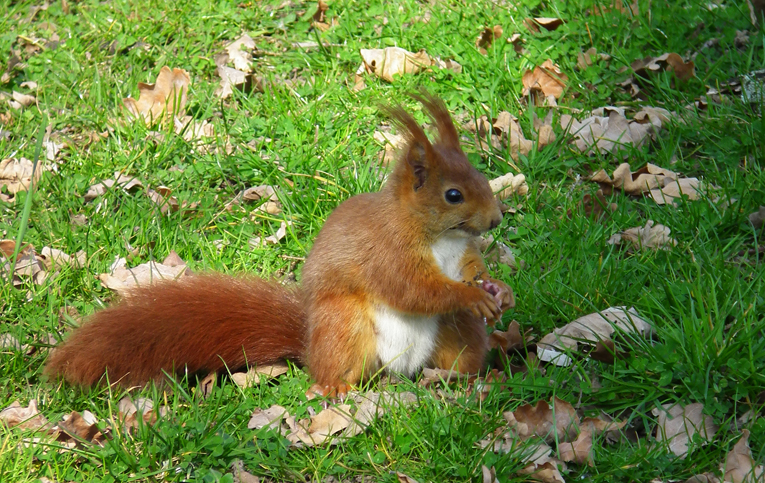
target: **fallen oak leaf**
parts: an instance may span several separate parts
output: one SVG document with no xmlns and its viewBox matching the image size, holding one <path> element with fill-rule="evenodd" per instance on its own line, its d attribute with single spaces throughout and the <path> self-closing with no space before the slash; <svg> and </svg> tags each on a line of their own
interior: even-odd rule
<svg viewBox="0 0 765 483">
<path fill-rule="evenodd" d="M 252 414 L 247 426 L 250 429 L 260 429 L 264 427 L 267 427 L 271 429 L 279 429 L 283 420 L 290 417 L 289 413 L 284 407 L 277 405 L 272 405 L 270 408 L 266 409 L 257 408 Z"/>
<path fill-rule="evenodd" d="M 651 412 L 658 417 L 656 432 L 656 439 L 659 443 L 666 442 L 669 450 L 677 456 L 683 459 L 688 455 L 691 441 L 694 435 L 698 434 L 704 442 L 710 442 L 719 428 L 714 424 L 712 417 L 703 413 L 704 408 L 702 403 L 693 403 L 685 406 L 671 403 L 663 405 L 660 409 L 656 408 Z"/>
<path fill-rule="evenodd" d="M 663 186 L 666 178 L 672 181 L 678 179 L 678 175 L 672 171 L 649 163 L 632 173 L 629 163 L 622 163 L 614 170 L 612 178 L 602 169 L 593 174 L 590 179 L 607 188 L 611 187 L 621 189 L 627 193 L 633 195 L 637 195 L 642 194 Z"/>
<path fill-rule="evenodd" d="M 765 223 L 765 206 L 760 206 L 758 211 L 751 213 L 748 217 L 751 224 L 756 228 L 761 228 Z"/>
<path fill-rule="evenodd" d="M 383 49 L 360 49 L 360 54 L 363 60 L 362 68 L 369 74 L 373 74 L 382 79 L 388 82 L 393 82 L 396 75 L 415 74 L 431 66 L 432 61 L 428 54 L 423 49 L 416 54 L 399 47 L 387 47 Z"/>
<path fill-rule="evenodd" d="M 646 248 L 657 250 L 665 250 L 677 245 L 677 241 L 670 237 L 671 230 L 667 227 L 661 224 L 654 224 L 653 220 L 648 220 L 644 227 L 637 227 L 615 234 L 608 239 L 607 244 L 614 245 L 618 245 L 625 241 L 630 243 L 635 247 L 639 249 Z"/>
<path fill-rule="evenodd" d="M 499 200 L 504 200 L 515 194 L 523 196 L 527 195 L 529 190 L 525 176 L 521 174 L 508 173 L 504 175 L 489 181 L 490 187 Z"/>
<path fill-rule="evenodd" d="M 586 464 L 590 466 L 594 466 L 594 462 L 592 454 L 592 434 L 586 430 L 582 430 L 574 442 L 564 442 L 560 444 L 558 448 L 561 460 L 565 462 L 574 462 L 578 464 Z"/>
<path fill-rule="evenodd" d="M 641 77 L 646 77 L 650 73 L 665 70 L 669 72 L 674 72 L 677 78 L 682 81 L 687 81 L 695 76 L 695 66 L 692 60 L 686 63 L 681 56 L 675 53 L 666 53 L 657 57 L 648 57 L 632 62 L 631 67 L 635 74 Z"/>
<path fill-rule="evenodd" d="M 39 413 L 36 400 L 31 398 L 26 408 L 22 407 L 19 401 L 14 401 L 7 407 L 0 411 L 0 422 L 10 428 L 16 427 L 20 430 L 34 429 L 35 430 L 44 428 L 48 426 L 48 422 L 44 415 Z"/>
<path fill-rule="evenodd" d="M 633 308 L 619 307 L 610 307 L 605 310 L 580 317 L 560 328 L 555 329 L 552 333 L 545 335 L 537 344 L 537 354 L 542 361 L 552 362 L 559 366 L 566 366 L 571 364 L 570 357 L 564 352 L 577 350 L 579 342 L 584 342 L 593 345 L 600 341 L 612 339 L 612 334 L 617 330 L 627 333 L 637 333 L 644 336 L 650 336 L 653 332 L 653 327 L 649 322 L 641 318 Z"/>
<path fill-rule="evenodd" d="M 570 441 L 576 436 L 580 422 L 579 417 L 572 405 L 554 396 L 552 406 L 545 401 L 541 400 L 537 401 L 536 405 L 526 404 L 520 406 L 513 411 L 504 412 L 503 417 L 507 421 L 509 428 L 515 432 L 522 441 L 533 436 L 538 436 L 547 442 L 560 441 Z"/>
<path fill-rule="evenodd" d="M 160 263 L 153 261 L 147 262 L 130 269 L 126 268 L 126 260 L 120 257 L 113 265 L 110 273 L 106 273 L 100 274 L 98 278 L 105 287 L 115 291 L 123 295 L 133 287 L 148 286 L 163 280 L 176 280 L 181 277 L 189 275 L 185 264 L 181 265 L 174 263 L 175 257 L 168 256 L 170 264 Z"/>
<path fill-rule="evenodd" d="M 560 98 L 562 95 L 569 77 L 561 71 L 559 66 L 553 64 L 552 60 L 548 59 L 540 65 L 531 70 L 526 70 L 522 77 L 522 81 L 523 87 L 522 96 L 526 97 L 531 95 L 534 100 L 535 105 L 541 105 L 541 101 L 551 95 L 556 99 Z"/>
<path fill-rule="evenodd" d="M 722 469 L 724 472 L 724 481 L 734 483 L 760 483 L 765 475 L 765 468 L 761 465 L 756 466 L 748 443 L 749 435 L 749 430 L 743 429 L 741 437 L 731 451 L 727 454 L 725 463 Z"/>
<path fill-rule="evenodd" d="M 500 39 L 503 33 L 503 28 L 499 25 L 495 25 L 493 28 L 489 27 L 484 27 L 483 31 L 477 38 L 475 44 L 481 54 L 486 55 L 489 49 L 495 40 Z"/>
<path fill-rule="evenodd" d="M 5 189 L 10 195 L 14 195 L 19 192 L 28 190 L 34 179 L 34 183 L 37 184 L 41 178 L 43 172 L 51 170 L 41 161 L 37 162 L 36 170 L 32 161 L 22 157 L 21 159 L 9 158 L 0 161 L 0 190 Z M 0 191 L 0 200 L 9 202 L 15 199 L 15 196 L 8 196 Z"/>
<path fill-rule="evenodd" d="M 555 30 L 565 22 L 561 18 L 542 17 L 536 17 L 534 18 L 526 18 L 523 23 L 531 33 L 536 33 L 540 32 L 540 27 L 548 31 L 552 31 Z"/>
<path fill-rule="evenodd" d="M 187 98 L 188 88 L 191 82 L 190 76 L 185 70 L 177 68 L 171 70 L 168 66 L 163 66 L 154 84 L 138 83 L 139 98 L 126 98 L 122 100 L 130 118 L 134 120 L 140 120 L 149 126 L 159 122 L 169 122 L 174 116 L 183 116 Z"/>
</svg>

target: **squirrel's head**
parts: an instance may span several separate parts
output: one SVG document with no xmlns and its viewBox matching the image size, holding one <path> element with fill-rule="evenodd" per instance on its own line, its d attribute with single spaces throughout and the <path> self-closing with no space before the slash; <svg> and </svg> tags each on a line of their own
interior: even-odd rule
<svg viewBox="0 0 765 483">
<path fill-rule="evenodd" d="M 437 143 L 432 144 L 419 124 L 401 106 L 384 108 L 408 139 L 388 182 L 398 198 L 412 210 L 412 215 L 419 217 L 424 228 L 436 237 L 444 234 L 465 235 L 477 235 L 498 226 L 502 217 L 498 202 L 493 194 L 486 177 L 471 165 L 460 146 L 457 131 L 442 100 L 425 92 L 411 96 L 421 102 L 439 130 Z"/>
</svg>

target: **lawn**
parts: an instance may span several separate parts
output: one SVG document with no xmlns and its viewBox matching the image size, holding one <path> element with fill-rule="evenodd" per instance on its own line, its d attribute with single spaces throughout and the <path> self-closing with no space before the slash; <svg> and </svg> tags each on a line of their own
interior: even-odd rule
<svg viewBox="0 0 765 483">
<path fill-rule="evenodd" d="M 49 425 L 0 423 L 0 481 L 7 482 L 59 481 L 246 481 L 250 473 L 266 481 L 557 481 L 686 481 L 753 481 L 765 458 L 765 288 L 762 244 L 765 195 L 765 122 L 762 115 L 765 72 L 765 18 L 742 1 L 624 1 L 371 2 L 225 1 L 0 2 L 0 250 L 0 409 L 33 401 Z M 350 196 L 379 189 L 386 177 L 382 157 L 395 132 L 380 106 L 401 103 L 423 124 L 429 119 L 408 95 L 421 87 L 443 99 L 457 122 L 468 159 L 490 179 L 523 173 L 527 188 L 503 196 L 507 211 L 488 251 L 507 246 L 512 256 L 491 264 L 494 276 L 513 287 L 517 302 L 496 326 L 503 331 L 518 327 L 525 337 L 492 350 L 490 377 L 449 381 L 383 377 L 366 383 L 348 403 L 352 411 L 380 392 L 380 414 L 359 434 L 339 433 L 320 444 L 295 444 L 287 430 L 248 427 L 253 413 L 278 405 L 299 421 L 320 413 L 327 402 L 304 397 L 311 380 L 302 368 L 290 365 L 284 375 L 240 386 L 232 375 L 203 386 L 193 380 L 162 387 L 81 390 L 41 377 L 49 350 L 90 314 L 120 297 L 109 275 L 121 259 L 128 269 L 175 254 L 194 272 L 246 273 L 297 282 L 311 242 L 332 210 Z M 608 342 L 556 348 L 570 365 L 539 359 L 544 336 L 576 319 L 612 307 L 627 307 L 650 325 L 647 331 L 616 330 Z M 154 83 L 164 67 L 186 71 L 185 103 L 176 97 L 175 116 L 159 113 L 148 122 L 125 107 L 145 95 L 138 83 Z M 365 65 L 360 50 L 399 47 L 435 63 L 384 80 Z M 161 415 L 126 430 L 123 397 L 151 399 Z M 32 189 L 13 177 L 38 158 L 40 174 Z M 274 194 L 255 200 L 234 200 L 244 189 L 272 185 Z M 222 89 L 219 66 L 238 70 L 245 82 Z M 649 165 L 660 192 L 648 193 L 636 171 Z M 606 432 L 588 427 L 585 417 L 614 422 Z M 87 412 L 84 434 L 73 430 L 72 420 Z M 16 247 L 22 269 L 11 278 L 9 268 Z M 56 264 L 56 249 L 79 260 Z M 246 34 L 252 45 L 225 50 Z M 610 127 L 598 140 L 594 125 Z"/>
</svg>

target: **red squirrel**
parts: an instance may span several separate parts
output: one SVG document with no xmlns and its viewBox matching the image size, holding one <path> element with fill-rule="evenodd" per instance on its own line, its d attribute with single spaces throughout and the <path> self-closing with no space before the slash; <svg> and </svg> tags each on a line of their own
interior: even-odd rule
<svg viewBox="0 0 765 483">
<path fill-rule="evenodd" d="M 413 377 L 423 366 L 458 369 L 462 373 L 476 373 L 482 368 L 488 345 L 485 325 L 514 304 L 512 289 L 503 282 L 489 278 L 477 242 L 478 235 L 501 224 L 501 211 L 486 178 L 470 164 L 459 144 L 458 135 L 443 101 L 424 92 L 412 96 L 422 104 L 438 128 L 438 140 L 433 145 L 415 119 L 400 107 L 384 108 L 408 139 L 399 159 L 381 191 L 349 197 L 332 212 L 318 234 L 303 267 L 301 287 L 289 287 L 252 277 L 235 277 L 216 274 L 195 276 L 135 289 L 119 303 L 96 313 L 52 353 L 43 372 L 49 379 L 62 378 L 76 386 L 94 386 L 105 378 L 124 386 L 161 382 L 166 375 L 202 374 L 287 359 L 306 366 L 315 383 L 312 393 L 327 396 L 344 395 L 349 389 L 383 369 Z"/>
</svg>

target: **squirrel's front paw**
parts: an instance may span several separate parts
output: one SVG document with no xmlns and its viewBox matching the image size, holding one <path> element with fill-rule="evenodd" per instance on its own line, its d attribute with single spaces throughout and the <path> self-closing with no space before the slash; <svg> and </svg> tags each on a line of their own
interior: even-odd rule
<svg viewBox="0 0 765 483">
<path fill-rule="evenodd" d="M 501 314 L 501 307 L 494 294 L 484 288 L 472 287 L 474 289 L 478 289 L 475 302 L 469 307 L 470 309 L 475 315 L 486 318 L 487 321 L 497 319 Z"/>
<path fill-rule="evenodd" d="M 487 292 L 491 293 L 500 307 L 502 313 L 515 306 L 514 294 L 512 288 L 502 281 L 494 279 L 487 279 L 482 282 L 482 288 Z"/>
</svg>

